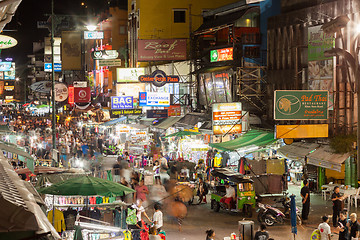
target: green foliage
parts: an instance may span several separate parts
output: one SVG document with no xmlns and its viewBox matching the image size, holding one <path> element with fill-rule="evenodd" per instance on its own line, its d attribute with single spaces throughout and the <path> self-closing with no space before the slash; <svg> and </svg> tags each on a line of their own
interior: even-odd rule
<svg viewBox="0 0 360 240">
<path fill-rule="evenodd" d="M 350 134 L 344 135 L 345 134 L 335 136 L 330 140 L 330 144 L 331 148 L 336 152 L 334 153 L 338 153 L 343 154 L 341 153 L 355 152 L 354 143 L 356 144 L 357 139 L 356 134 L 352 133 L 354 134 Z"/>
</svg>

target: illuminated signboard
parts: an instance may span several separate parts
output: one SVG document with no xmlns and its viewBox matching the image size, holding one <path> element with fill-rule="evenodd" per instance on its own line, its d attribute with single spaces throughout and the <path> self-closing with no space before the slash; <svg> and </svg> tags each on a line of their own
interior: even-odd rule
<svg viewBox="0 0 360 240">
<path fill-rule="evenodd" d="M 10 71 L 11 71 L 12 67 L 14 68 L 15 63 L 9 62 L 0 62 L 0 71 L 5 71 L 3 72 Z"/>
<path fill-rule="evenodd" d="M 148 92 L 140 92 L 139 95 L 139 106 L 143 106 L 162 107 L 169 107 L 170 105 L 170 94 L 168 93 Z"/>
<path fill-rule="evenodd" d="M 139 76 L 139 81 L 142 82 L 146 82 L 153 83 L 155 86 L 160 87 L 164 86 L 167 83 L 178 83 L 179 81 L 179 76 L 172 75 L 167 76 L 164 71 L 160 70 L 156 70 L 150 75 L 143 75 Z"/>
<path fill-rule="evenodd" d="M 236 134 L 242 132 L 242 106 L 240 102 L 235 102 L 231 103 L 216 103 L 212 105 L 213 125 L 213 129 L 214 135 L 222 135 L 228 133 Z"/>
<path fill-rule="evenodd" d="M 119 96 L 133 96 L 133 98 L 138 98 L 139 96 L 139 92 L 144 92 L 145 90 L 145 84 L 143 83 L 130 83 L 126 84 L 117 84 L 116 87 L 116 95 Z"/>
<path fill-rule="evenodd" d="M 233 48 L 231 47 L 232 48 L 228 48 L 212 50 L 210 52 L 210 61 L 213 62 L 226 61 L 233 60 Z"/>
<path fill-rule="evenodd" d="M 136 82 L 140 81 L 138 79 L 140 75 L 144 75 L 145 73 L 145 68 L 118 68 L 116 69 L 117 73 L 117 82 Z"/>
<path fill-rule="evenodd" d="M 75 99 L 74 98 L 74 88 L 75 87 L 71 86 L 69 87 L 68 88 L 68 102 L 70 105 L 74 104 Z"/>
<path fill-rule="evenodd" d="M 104 37 L 104 32 L 100 31 L 84 31 L 84 39 L 103 39 Z"/>
<path fill-rule="evenodd" d="M 97 51 L 93 51 L 91 54 L 92 59 L 96 60 L 109 59 L 116 59 L 119 55 L 117 51 L 118 50 L 101 50 Z"/>
<path fill-rule="evenodd" d="M 133 97 L 131 96 L 118 96 L 114 97 L 111 97 L 111 109 L 117 109 L 115 110 L 122 109 L 132 109 L 133 107 Z"/>
<path fill-rule="evenodd" d="M 5 49 L 10 48 L 16 46 L 18 42 L 17 41 L 17 40 L 9 36 L 4 35 L 0 35 L 0 49 Z"/>
</svg>

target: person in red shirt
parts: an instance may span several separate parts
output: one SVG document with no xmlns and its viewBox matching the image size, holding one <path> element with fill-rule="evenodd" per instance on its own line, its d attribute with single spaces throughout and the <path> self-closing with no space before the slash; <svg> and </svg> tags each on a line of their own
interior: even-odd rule
<svg viewBox="0 0 360 240">
<path fill-rule="evenodd" d="M 137 200 L 139 199 L 143 201 L 144 203 L 146 200 L 146 195 L 149 194 L 149 190 L 148 189 L 144 184 L 144 179 L 143 179 L 138 183 L 140 184 L 135 187 L 134 199 Z"/>
</svg>

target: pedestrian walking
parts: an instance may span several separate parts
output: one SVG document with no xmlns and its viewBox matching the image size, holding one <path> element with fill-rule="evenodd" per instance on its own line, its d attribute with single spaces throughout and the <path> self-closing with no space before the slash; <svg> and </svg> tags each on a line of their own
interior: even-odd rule
<svg viewBox="0 0 360 240">
<path fill-rule="evenodd" d="M 303 182 L 304 186 L 301 188 L 302 206 L 302 220 L 306 221 L 307 219 L 308 221 L 308 217 L 310 209 L 310 196 L 309 183 L 307 179 L 306 178 Z"/>
<path fill-rule="evenodd" d="M 350 224 L 349 222 L 348 226 L 350 229 L 350 236 L 349 240 L 358 240 L 360 236 L 360 225 L 358 221 L 357 220 L 357 215 L 356 213 L 352 213 L 350 216 Z"/>
<path fill-rule="evenodd" d="M 335 186 L 334 189 L 334 191 L 331 197 L 331 199 L 333 203 L 333 226 L 336 227 L 337 227 L 339 219 L 340 211 L 342 211 L 342 203 L 343 199 L 347 196 L 341 196 L 340 192 L 340 188 L 337 186 Z"/>
<path fill-rule="evenodd" d="M 340 219 L 338 224 L 339 236 L 339 240 L 348 240 L 349 238 L 349 230 L 347 220 L 347 216 L 346 211 L 341 211 L 340 214 Z"/>
<path fill-rule="evenodd" d="M 212 229 L 210 229 L 206 231 L 206 240 L 214 240 L 215 236 L 215 231 Z"/>
<path fill-rule="evenodd" d="M 161 204 L 158 203 L 154 204 L 154 209 L 155 211 L 153 215 L 153 219 L 152 219 L 154 224 L 154 228 L 156 229 L 157 234 L 160 232 L 163 225 L 163 214 L 160 209 L 161 209 L 160 205 Z"/>
<path fill-rule="evenodd" d="M 255 234 L 254 240 L 267 240 L 269 239 L 269 235 L 267 231 L 266 230 L 266 226 L 265 224 L 261 224 L 260 226 L 260 230 L 258 230 Z"/>
<path fill-rule="evenodd" d="M 331 229 L 328 223 L 329 222 L 329 218 L 327 216 L 323 216 L 322 219 L 323 222 L 320 225 L 319 223 L 318 229 L 320 233 L 321 238 L 319 239 L 324 240 L 331 240 Z"/>
</svg>

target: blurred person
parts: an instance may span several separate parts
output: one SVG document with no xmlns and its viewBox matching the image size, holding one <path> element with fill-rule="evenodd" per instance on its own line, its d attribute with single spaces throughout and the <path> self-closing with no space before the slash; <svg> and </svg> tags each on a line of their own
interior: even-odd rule
<svg viewBox="0 0 360 240">
<path fill-rule="evenodd" d="M 254 240 L 267 240 L 269 239 L 269 235 L 267 231 L 266 230 L 266 225 L 262 223 L 260 226 L 260 230 L 258 230 L 255 234 Z"/>
<path fill-rule="evenodd" d="M 144 185 L 144 180 L 143 178 L 135 188 L 134 199 L 137 200 L 142 200 L 140 201 L 145 202 L 147 199 L 146 195 L 149 194 L 149 190 L 148 190 L 147 186 Z"/>
<path fill-rule="evenodd" d="M 320 232 L 321 240 L 331 240 L 331 229 L 328 223 L 329 222 L 329 218 L 327 216 L 323 216 L 322 219 L 323 222 L 320 225 L 319 223 L 318 229 Z"/>
<path fill-rule="evenodd" d="M 352 240 L 357 240 L 360 236 L 360 225 L 357 220 L 357 215 L 356 213 L 352 213 L 350 216 L 350 221 L 347 225 L 350 229 L 350 234 L 349 239 Z"/>
<path fill-rule="evenodd" d="M 307 179 L 306 178 L 303 182 L 304 185 L 301 189 L 301 194 L 300 194 L 302 198 L 302 220 L 308 220 L 308 217 L 310 209 L 310 196 L 309 183 Z"/>
<path fill-rule="evenodd" d="M 206 204 L 206 194 L 208 193 L 208 189 L 207 185 L 202 178 L 199 178 L 198 188 L 197 195 L 199 197 L 198 204 L 202 204 L 201 203 L 203 200 Z"/>
<path fill-rule="evenodd" d="M 156 229 L 156 233 L 158 233 L 160 232 L 163 225 L 163 213 L 161 211 L 161 207 L 159 203 L 155 203 L 154 205 L 154 209 L 155 211 L 153 215 L 153 219 L 154 228 Z"/>
<path fill-rule="evenodd" d="M 340 214 L 340 219 L 338 223 L 338 227 L 337 227 L 339 231 L 339 240 L 348 240 L 349 238 L 349 230 L 348 226 L 347 215 L 346 211 L 341 211 Z"/>
<path fill-rule="evenodd" d="M 212 229 L 210 229 L 206 231 L 206 240 L 214 240 L 215 239 L 215 235 L 216 235 L 214 230 Z"/>
<path fill-rule="evenodd" d="M 137 221 L 136 226 L 138 229 L 142 229 L 143 228 L 142 223 L 142 215 L 143 215 L 147 218 L 150 223 L 152 223 L 151 219 L 148 216 L 146 212 L 144 207 L 142 205 L 142 200 L 138 199 L 136 202 L 136 204 L 133 204 L 131 207 L 137 211 L 136 213 Z"/>
<path fill-rule="evenodd" d="M 153 167 L 155 182 L 155 184 L 161 184 L 160 173 L 160 168 L 159 161 L 156 160 Z"/>
<path fill-rule="evenodd" d="M 157 232 L 155 227 L 151 227 L 149 230 L 149 240 L 161 240 L 161 238 L 158 234 L 157 236 Z"/>
</svg>

